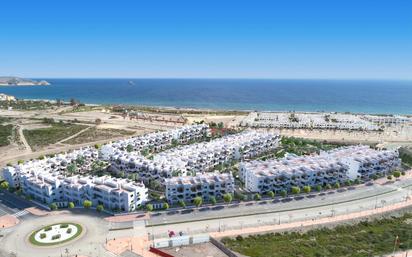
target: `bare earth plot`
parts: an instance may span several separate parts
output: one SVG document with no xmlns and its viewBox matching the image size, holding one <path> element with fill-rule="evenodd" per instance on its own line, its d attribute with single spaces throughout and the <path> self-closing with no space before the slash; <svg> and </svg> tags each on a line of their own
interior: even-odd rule
<svg viewBox="0 0 412 257">
<path fill-rule="evenodd" d="M 126 136 L 131 136 L 135 134 L 137 132 L 133 131 L 124 130 L 116 129 L 101 129 L 93 127 L 81 133 L 75 137 L 68 140 L 66 140 L 62 141 L 62 143 L 74 145 L 75 144 L 79 144 L 88 142 L 92 142 L 102 140 Z"/>
</svg>

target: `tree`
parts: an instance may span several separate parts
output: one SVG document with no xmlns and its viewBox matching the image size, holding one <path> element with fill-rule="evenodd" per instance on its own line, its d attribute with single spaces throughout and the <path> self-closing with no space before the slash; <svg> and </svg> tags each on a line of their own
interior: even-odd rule
<svg viewBox="0 0 412 257">
<path fill-rule="evenodd" d="M 147 211 L 151 212 L 152 210 L 153 212 L 153 208 L 154 209 L 152 204 L 146 204 L 146 206 L 145 206 Z"/>
<path fill-rule="evenodd" d="M 326 184 L 325 188 L 328 190 L 329 190 L 333 187 L 329 184 Z"/>
<path fill-rule="evenodd" d="M 95 118 L 95 123 L 96 125 L 100 125 L 102 122 L 103 121 L 99 118 L 97 118 L 96 120 Z"/>
<path fill-rule="evenodd" d="M 394 170 L 393 175 L 395 178 L 399 178 L 401 176 L 401 172 L 399 171 L 395 171 Z"/>
<path fill-rule="evenodd" d="M 275 193 L 273 191 L 269 191 L 267 194 L 269 197 L 274 198 L 275 197 Z"/>
<path fill-rule="evenodd" d="M 294 186 L 290 188 L 292 189 L 291 190 L 292 194 L 299 194 L 301 190 L 300 189 L 299 187 Z"/>
<path fill-rule="evenodd" d="M 74 208 L 75 206 L 73 202 L 69 202 L 68 204 L 68 208 Z"/>
<path fill-rule="evenodd" d="M 71 174 L 75 173 L 77 169 L 77 166 L 76 165 L 72 163 L 73 164 L 69 164 L 67 167 L 67 171 Z"/>
<path fill-rule="evenodd" d="M 317 185 L 316 187 L 316 191 L 320 192 L 322 190 L 322 186 L 321 185 Z"/>
<path fill-rule="evenodd" d="M 49 206 L 51 210 L 57 210 L 58 207 L 56 203 L 51 203 Z"/>
<path fill-rule="evenodd" d="M 202 205 L 203 201 L 203 200 L 199 195 L 197 198 L 196 196 L 193 200 L 193 203 L 197 206 L 195 207 L 200 207 Z"/>
<path fill-rule="evenodd" d="M 340 183 L 338 182 L 336 182 L 334 186 L 334 188 L 339 189 L 340 187 Z"/>
<path fill-rule="evenodd" d="M 182 200 L 178 200 L 180 201 L 178 203 L 180 207 L 185 208 L 186 207 L 186 203 Z"/>
<path fill-rule="evenodd" d="M 18 160 L 17 164 L 18 162 L 19 166 L 20 164 L 24 164 L 24 160 Z"/>
<path fill-rule="evenodd" d="M 223 198 L 225 203 L 229 203 L 232 202 L 233 199 L 231 194 L 227 193 L 223 195 Z"/>
<path fill-rule="evenodd" d="M 166 202 L 164 203 L 163 204 L 163 208 L 166 210 L 170 208 L 169 204 Z"/>
<path fill-rule="evenodd" d="M 9 188 L 9 183 L 6 181 L 5 181 L 1 183 L 0 186 L 1 189 L 8 190 Z"/>
<path fill-rule="evenodd" d="M 92 207 L 92 202 L 89 200 L 84 200 L 83 203 L 83 207 L 87 209 L 91 207 Z"/>
<path fill-rule="evenodd" d="M 94 145 L 95 149 L 100 149 L 102 145 L 100 144 L 96 144 Z"/>
<path fill-rule="evenodd" d="M 96 206 L 96 211 L 98 212 L 102 212 L 104 210 L 104 206 L 101 204 L 100 204 Z"/>
<path fill-rule="evenodd" d="M 261 195 L 257 193 L 254 195 L 254 200 L 257 201 L 261 200 Z"/>
<path fill-rule="evenodd" d="M 215 197 L 214 196 L 210 196 L 209 199 L 210 203 L 213 205 L 215 205 L 217 202 Z"/>
<path fill-rule="evenodd" d="M 286 190 L 282 190 L 280 193 L 280 194 L 282 197 L 286 197 L 287 195 L 287 191 Z"/>
<path fill-rule="evenodd" d="M 307 194 L 308 193 L 310 193 L 312 189 L 311 188 L 310 186 L 304 186 L 303 188 L 303 192 Z"/>
<path fill-rule="evenodd" d="M 132 152 L 134 149 L 134 147 L 130 144 L 128 144 L 126 148 L 127 152 Z"/>
<path fill-rule="evenodd" d="M 392 180 L 392 175 L 388 175 L 387 178 L 388 180 Z"/>
</svg>

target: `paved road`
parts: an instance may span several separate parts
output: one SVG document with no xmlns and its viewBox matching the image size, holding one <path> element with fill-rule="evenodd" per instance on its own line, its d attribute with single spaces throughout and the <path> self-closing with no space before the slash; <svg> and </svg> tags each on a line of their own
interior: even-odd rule
<svg viewBox="0 0 412 257">
<path fill-rule="evenodd" d="M 241 206 L 229 208 L 227 207 L 220 210 L 203 211 L 197 210 L 184 214 L 177 214 L 171 215 L 166 213 L 155 217 L 148 221 L 149 226 L 156 225 L 147 228 L 148 232 L 157 236 L 155 237 L 166 237 L 168 230 L 181 231 L 192 234 L 253 226 L 258 226 L 266 224 L 274 224 L 320 218 L 372 209 L 379 208 L 395 203 L 405 201 L 411 192 L 412 186 L 412 179 L 402 181 L 398 181 L 392 184 L 382 185 L 373 185 L 353 190 L 343 191 L 340 193 L 327 194 L 310 198 L 305 198 L 284 203 L 273 203 L 268 201 L 266 204 L 255 204 L 252 206 Z"/>
</svg>

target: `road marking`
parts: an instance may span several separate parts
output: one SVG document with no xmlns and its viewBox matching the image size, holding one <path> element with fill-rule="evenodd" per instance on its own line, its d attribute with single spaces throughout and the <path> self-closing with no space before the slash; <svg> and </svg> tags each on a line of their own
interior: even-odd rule
<svg viewBox="0 0 412 257">
<path fill-rule="evenodd" d="M 15 213 L 11 216 L 17 217 L 15 218 L 23 216 L 27 214 L 28 214 L 30 213 L 26 210 L 21 210 L 23 211 L 20 211 L 16 213 Z"/>
</svg>

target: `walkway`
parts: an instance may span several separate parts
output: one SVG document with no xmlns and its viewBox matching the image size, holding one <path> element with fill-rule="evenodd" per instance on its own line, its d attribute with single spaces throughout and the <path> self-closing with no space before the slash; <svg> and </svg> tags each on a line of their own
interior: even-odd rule
<svg viewBox="0 0 412 257">
<path fill-rule="evenodd" d="M 340 215 L 304 221 L 300 221 L 280 224 L 278 225 L 270 225 L 237 229 L 227 230 L 219 232 L 211 232 L 209 235 L 216 238 L 229 237 L 233 237 L 239 235 L 257 234 L 278 231 L 308 228 L 315 226 L 345 222 L 358 219 L 371 217 L 373 215 L 384 214 L 384 213 L 396 211 L 405 208 L 412 207 L 412 200 L 408 199 L 407 201 L 390 205 L 375 209 Z M 146 237 L 125 237 L 114 240 L 110 240 L 106 245 L 107 250 L 115 254 L 120 254 L 126 250 L 130 250 L 145 257 L 153 257 L 154 255 L 148 251 L 150 244 Z"/>
</svg>

